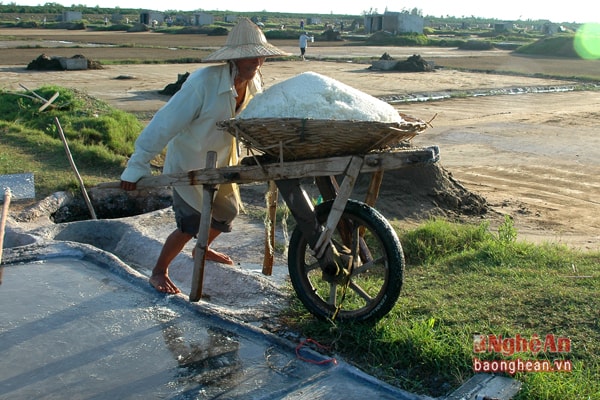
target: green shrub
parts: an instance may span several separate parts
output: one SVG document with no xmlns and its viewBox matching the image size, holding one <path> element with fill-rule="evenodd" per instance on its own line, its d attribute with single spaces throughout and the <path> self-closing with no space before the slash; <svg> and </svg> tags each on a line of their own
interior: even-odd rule
<svg viewBox="0 0 600 400">
<path fill-rule="evenodd" d="M 35 21 L 21 21 L 17 23 L 16 26 L 20 28 L 26 28 L 28 29 L 37 28 L 39 27 L 39 23 Z"/>
<path fill-rule="evenodd" d="M 283 40 L 298 39 L 300 35 L 301 31 L 292 30 L 288 30 L 274 29 L 272 30 L 268 30 L 264 32 L 265 36 L 268 40 Z"/>
<path fill-rule="evenodd" d="M 430 44 L 426 35 L 413 33 L 400 34 L 394 35 L 387 32 L 376 32 L 366 40 L 365 44 L 373 46 L 425 46 Z"/>
<path fill-rule="evenodd" d="M 492 50 L 494 47 L 493 43 L 489 41 L 477 40 L 469 40 L 465 42 L 462 42 L 458 47 L 463 50 L 478 50 L 476 51 L 485 50 Z"/>
<path fill-rule="evenodd" d="M 229 32 L 230 31 L 226 28 L 222 27 L 217 27 L 213 29 L 211 30 L 213 31 L 208 32 L 208 35 L 211 36 L 227 36 Z"/>
</svg>

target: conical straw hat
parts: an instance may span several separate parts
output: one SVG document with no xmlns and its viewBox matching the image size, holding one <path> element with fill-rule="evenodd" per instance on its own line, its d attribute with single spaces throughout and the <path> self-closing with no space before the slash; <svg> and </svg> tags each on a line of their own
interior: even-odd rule
<svg viewBox="0 0 600 400">
<path fill-rule="evenodd" d="M 265 36 L 258 26 L 247 18 L 241 18 L 228 34 L 225 46 L 214 52 L 202 60 L 204 62 L 210 62 L 249 58 L 280 56 L 288 56 L 289 54 L 268 43 Z"/>
</svg>

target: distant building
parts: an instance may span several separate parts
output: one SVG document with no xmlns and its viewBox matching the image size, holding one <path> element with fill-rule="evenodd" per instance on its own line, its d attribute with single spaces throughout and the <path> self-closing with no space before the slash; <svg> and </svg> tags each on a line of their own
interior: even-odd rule
<svg viewBox="0 0 600 400">
<path fill-rule="evenodd" d="M 563 31 L 562 27 L 557 24 L 549 23 L 543 25 L 542 29 L 542 33 L 546 35 L 553 35 Z"/>
<path fill-rule="evenodd" d="M 194 14 L 194 25 L 200 26 L 205 25 L 210 25 L 214 23 L 214 16 L 210 14 L 206 13 L 196 13 L 198 14 Z"/>
<path fill-rule="evenodd" d="M 83 18 L 82 12 L 76 11 L 64 11 L 62 14 L 62 21 L 64 22 L 81 21 Z"/>
<path fill-rule="evenodd" d="M 509 22 L 504 22 L 500 23 L 495 23 L 494 26 L 494 31 L 497 32 L 505 32 L 511 30 L 513 26 L 513 23 Z"/>
<path fill-rule="evenodd" d="M 224 21 L 230 23 L 232 23 L 236 21 L 238 17 L 235 15 L 227 15 L 224 17 Z"/>
<path fill-rule="evenodd" d="M 171 17 L 172 23 L 172 24 L 182 26 L 195 25 L 195 15 L 189 16 L 190 15 L 181 14 L 177 14 Z"/>
<path fill-rule="evenodd" d="M 140 15 L 140 23 L 150 26 L 153 26 L 157 24 L 161 24 L 164 23 L 165 17 L 163 13 L 155 11 L 143 11 Z"/>
<path fill-rule="evenodd" d="M 418 15 L 415 15 L 404 12 L 386 12 L 382 15 L 374 14 L 364 16 L 364 24 L 366 33 L 373 33 L 379 31 L 386 31 L 394 34 L 403 33 L 423 33 L 424 25 L 424 18 Z"/>
</svg>

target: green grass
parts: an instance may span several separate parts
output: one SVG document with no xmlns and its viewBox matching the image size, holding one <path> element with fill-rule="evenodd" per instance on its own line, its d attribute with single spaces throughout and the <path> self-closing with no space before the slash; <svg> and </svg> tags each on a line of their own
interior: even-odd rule
<svg viewBox="0 0 600 400">
<path fill-rule="evenodd" d="M 58 91 L 59 95 L 51 107 L 38 111 L 42 103 L 30 92 L 0 92 L 0 174 L 34 173 L 35 180 L 36 198 L 40 199 L 59 190 L 72 190 L 77 188 L 78 183 L 67 158 L 64 145 L 58 133 L 56 118 L 64 132 L 72 156 L 86 186 L 109 180 L 114 180 L 122 171 L 126 158 L 133 152 L 133 143 L 143 126 L 134 116 L 111 107 L 80 92 L 53 86 L 47 86 L 32 90 L 39 96 L 48 99 Z"/>
<path fill-rule="evenodd" d="M 598 299 L 600 254 L 579 252 L 562 246 L 529 244 L 518 241 L 511 221 L 507 219 L 497 233 L 491 233 L 486 223 L 474 226 L 455 224 L 440 220 L 430 221 L 411 231 L 399 231 L 408 262 L 404 287 L 400 298 L 392 312 L 373 326 L 334 323 L 317 321 L 305 312 L 300 304 L 295 303 L 282 319 L 300 331 L 302 335 L 317 340 L 362 369 L 392 384 L 408 390 L 433 396 L 443 396 L 473 375 L 473 358 L 492 360 L 508 360 L 512 358 L 499 354 L 474 354 L 473 349 L 473 334 L 500 335 L 506 338 L 554 335 L 569 338 L 572 345 L 570 353 L 526 352 L 511 356 L 522 360 L 569 359 L 573 366 L 573 372 L 520 372 L 513 376 L 524 383 L 518 399 L 600 399 L 600 303 Z"/>
<path fill-rule="evenodd" d="M 558 57 L 579 58 L 579 56 L 575 50 L 574 45 L 574 40 L 575 36 L 572 34 L 565 34 L 542 38 L 529 44 L 522 46 L 515 51 L 518 53 L 532 55 L 554 56 Z"/>
</svg>

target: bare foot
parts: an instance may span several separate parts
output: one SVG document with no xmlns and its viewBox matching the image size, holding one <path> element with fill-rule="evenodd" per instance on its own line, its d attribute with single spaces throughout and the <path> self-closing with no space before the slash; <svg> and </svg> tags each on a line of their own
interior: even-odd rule
<svg viewBox="0 0 600 400">
<path fill-rule="evenodd" d="M 232 259 L 228 256 L 224 254 L 211 249 L 212 248 L 208 248 L 206 251 L 206 260 L 212 261 L 224 264 L 230 265 L 234 265 L 234 263 Z M 194 259 L 196 250 L 195 246 L 192 251 L 192 256 Z"/>
<path fill-rule="evenodd" d="M 232 259 L 228 256 L 222 253 L 215 251 L 210 248 L 208 248 L 206 254 L 206 259 L 212 261 L 213 261 L 224 264 L 230 265 L 234 265 L 234 263 Z"/>
<path fill-rule="evenodd" d="M 153 275 L 149 278 L 149 282 L 157 291 L 168 294 L 176 294 L 181 292 L 177 286 L 173 283 L 167 275 Z"/>
</svg>

